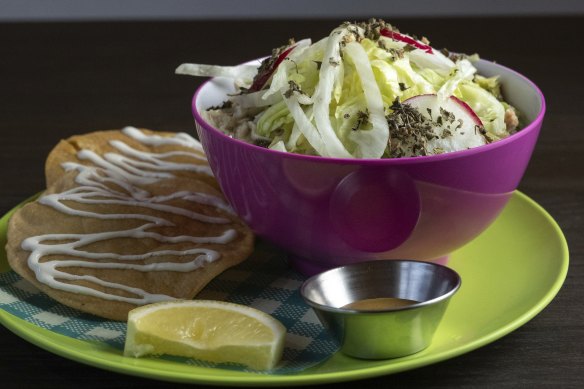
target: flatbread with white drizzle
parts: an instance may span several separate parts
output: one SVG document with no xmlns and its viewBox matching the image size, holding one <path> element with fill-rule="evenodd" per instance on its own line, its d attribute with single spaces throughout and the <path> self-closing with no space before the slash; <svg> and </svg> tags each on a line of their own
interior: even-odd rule
<svg viewBox="0 0 584 389">
<path fill-rule="evenodd" d="M 108 130 L 73 136 L 65 140 L 61 140 L 48 156 L 45 165 L 45 174 L 47 188 L 60 179 L 64 172 L 63 163 L 74 162 L 85 165 L 95 165 L 91 153 L 101 156 L 109 163 L 123 164 L 126 157 L 128 162 L 124 169 L 139 169 L 147 171 L 153 176 L 166 177 L 168 173 L 158 160 L 161 155 L 164 162 L 173 164 L 172 175 L 182 177 L 197 178 L 214 187 L 219 188 L 206 159 L 204 152 L 199 142 L 185 133 L 157 132 L 141 128 L 127 127 L 122 130 Z M 133 149 L 139 153 L 132 152 Z"/>
<path fill-rule="evenodd" d="M 135 170 L 129 175 L 105 163 L 105 157 L 96 153 L 93 163 L 84 165 L 74 161 L 61 162 L 68 171 L 55 181 L 37 201 L 28 204 L 14 214 L 9 223 L 7 251 L 9 264 L 16 272 L 53 298 L 66 305 L 109 319 L 126 320 L 128 311 L 139 305 L 174 298 L 191 299 L 212 279 L 226 269 L 239 263 L 250 255 L 253 245 L 253 234 L 232 212 L 216 189 L 195 177 L 163 177 L 147 183 L 141 181 L 148 173 Z M 157 171 L 172 172 L 172 165 L 160 165 L 167 168 Z M 133 153 L 125 149 L 126 156 Z M 109 161 L 117 160 L 110 155 Z"/>
</svg>

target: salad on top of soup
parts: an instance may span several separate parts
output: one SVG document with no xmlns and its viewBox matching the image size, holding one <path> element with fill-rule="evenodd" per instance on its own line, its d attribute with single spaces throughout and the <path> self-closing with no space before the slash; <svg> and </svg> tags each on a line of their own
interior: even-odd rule
<svg viewBox="0 0 584 389">
<path fill-rule="evenodd" d="M 244 64 L 236 66 L 221 66 L 197 64 L 181 64 L 175 73 L 199 76 L 232 78 L 240 92 L 229 96 L 222 106 L 209 108 L 203 115 L 214 126 L 232 137 L 278 151 L 338 158 L 392 158 L 426 156 L 462 150 L 487 144 L 509 136 L 520 129 L 518 110 L 503 100 L 498 78 L 480 76 L 473 64 L 479 57 L 451 53 L 434 49 L 426 38 L 421 39 L 402 33 L 398 29 L 382 20 L 373 19 L 362 23 L 345 22 L 331 32 L 329 36 L 314 43 L 309 39 L 294 41 L 276 49 L 259 64 Z"/>
</svg>

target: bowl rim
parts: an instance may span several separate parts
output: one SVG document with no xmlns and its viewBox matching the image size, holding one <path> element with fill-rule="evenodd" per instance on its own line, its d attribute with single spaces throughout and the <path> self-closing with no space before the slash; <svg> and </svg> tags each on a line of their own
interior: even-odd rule
<svg viewBox="0 0 584 389">
<path fill-rule="evenodd" d="M 315 156 L 275 150 L 262 147 L 229 136 L 206 121 L 197 109 L 197 102 L 207 85 L 220 77 L 210 78 L 202 83 L 196 90 L 191 101 L 191 108 L 196 124 L 213 133 L 225 141 L 234 143 L 251 152 L 265 153 L 269 157 L 283 157 L 307 162 L 354 164 L 375 166 L 376 165 L 398 165 L 423 163 L 452 160 L 471 156 L 502 147 L 516 140 L 527 136 L 541 126 L 546 112 L 546 104 L 544 95 L 538 86 L 528 78 L 515 70 L 495 62 L 480 59 L 478 63 L 485 63 L 503 69 L 527 83 L 534 91 L 540 102 L 540 106 L 536 117 L 522 129 L 506 138 L 484 145 L 468 149 L 440 154 L 427 156 L 392 158 L 344 158 Z M 250 63 L 262 59 L 260 58 L 245 62 Z"/>
<path fill-rule="evenodd" d="M 433 262 L 425 261 L 402 259 L 379 259 L 375 260 L 362 261 L 336 267 L 314 275 L 305 280 L 300 287 L 300 293 L 303 299 L 308 305 L 317 310 L 350 315 L 369 314 L 383 314 L 393 312 L 398 312 L 426 307 L 448 300 L 457 293 L 462 284 L 462 280 L 458 272 L 447 266 Z M 323 276 L 328 273 L 337 272 L 351 267 L 372 266 L 370 265 L 379 266 L 398 263 L 413 263 L 417 265 L 425 265 L 447 271 L 454 277 L 455 281 L 454 287 L 446 293 L 432 299 L 401 307 L 381 310 L 361 310 L 339 307 L 335 307 L 328 305 L 318 303 L 307 297 L 306 292 L 308 285 L 318 278 Z"/>
</svg>

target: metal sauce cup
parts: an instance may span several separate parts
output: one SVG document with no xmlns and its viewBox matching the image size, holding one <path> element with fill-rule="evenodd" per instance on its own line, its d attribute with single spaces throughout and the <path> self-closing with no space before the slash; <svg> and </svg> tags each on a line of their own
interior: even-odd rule
<svg viewBox="0 0 584 389">
<path fill-rule="evenodd" d="M 315 275 L 304 282 L 301 288 L 301 293 L 305 301 L 314 309 L 320 320 L 340 345 L 342 352 L 350 356 L 366 359 L 383 359 L 401 357 L 421 351 L 429 346 L 450 300 L 462 284 L 460 277 L 453 269 L 433 263 L 405 260 L 375 260 L 343 266 Z M 409 306 L 379 310 L 343 308 L 347 305 L 362 300 L 376 298 L 396 298 L 417 301 Z"/>
</svg>

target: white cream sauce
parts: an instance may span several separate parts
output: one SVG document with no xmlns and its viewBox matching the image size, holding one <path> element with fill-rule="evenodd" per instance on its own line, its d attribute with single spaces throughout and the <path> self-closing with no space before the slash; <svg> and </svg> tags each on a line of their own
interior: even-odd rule
<svg viewBox="0 0 584 389">
<path fill-rule="evenodd" d="M 162 250 L 133 255 L 89 252 L 83 248 L 94 243 L 118 238 L 135 239 L 153 239 L 161 243 L 226 244 L 234 240 L 238 234 L 232 229 L 226 229 L 219 236 L 166 236 L 150 231 L 154 227 L 175 225 L 166 218 L 140 213 L 141 209 L 148 208 L 167 214 L 180 215 L 202 223 L 225 224 L 230 222 L 227 218 L 209 216 L 165 203 L 174 199 L 198 203 L 232 213 L 231 208 L 222 198 L 204 193 L 181 190 L 164 196 L 154 196 L 139 186 L 153 184 L 162 180 L 174 177 L 173 171 L 191 171 L 212 175 L 210 168 L 206 164 L 169 162 L 165 159 L 175 156 L 189 157 L 198 162 L 206 160 L 199 142 L 185 133 L 179 133 L 171 137 L 148 135 L 133 127 L 127 127 L 122 130 L 124 134 L 146 145 L 178 145 L 192 148 L 195 152 L 174 151 L 165 153 L 153 153 L 137 150 L 120 141 L 109 142 L 120 153 L 107 153 L 101 156 L 89 150 L 80 150 L 76 156 L 82 160 L 90 160 L 92 166 L 68 161 L 62 165 L 66 171 L 77 170 L 76 187 L 60 193 L 44 195 L 37 201 L 62 213 L 75 216 L 102 219 L 126 219 L 143 220 L 144 224 L 128 230 L 81 234 L 48 234 L 30 237 L 22 241 L 22 249 L 32 252 L 28 258 L 28 264 L 35 274 L 38 281 L 55 289 L 140 305 L 174 298 L 170 296 L 149 293 L 141 289 L 118 283 L 109 282 L 91 275 L 75 275 L 60 269 L 70 267 L 96 269 L 134 270 L 143 272 L 158 271 L 190 272 L 218 259 L 221 255 L 217 251 L 202 247 L 180 250 Z M 120 205 L 134 209 L 133 213 L 101 213 L 72 208 L 71 203 L 86 204 Z M 147 264 L 139 263 L 147 259 L 162 256 L 193 256 L 190 262 L 158 262 Z M 78 280 L 129 293 L 133 298 L 102 292 L 90 287 L 74 284 Z M 49 255 L 73 257 L 78 259 L 57 259 L 41 262 L 42 258 Z M 112 183 L 122 190 L 112 189 Z"/>
</svg>

